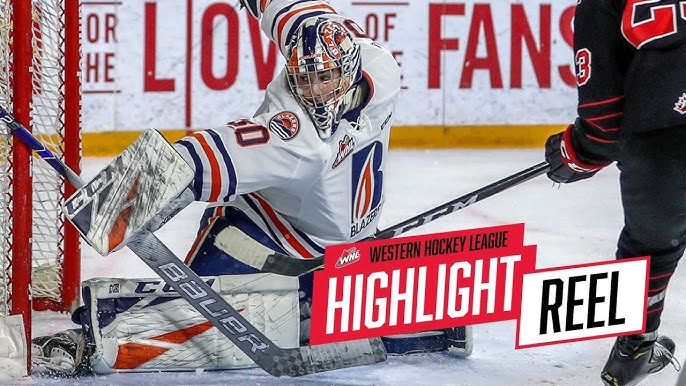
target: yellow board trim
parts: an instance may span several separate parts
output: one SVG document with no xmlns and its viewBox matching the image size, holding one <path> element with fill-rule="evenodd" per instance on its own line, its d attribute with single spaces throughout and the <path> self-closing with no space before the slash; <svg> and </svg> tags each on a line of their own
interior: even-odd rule
<svg viewBox="0 0 686 386">
<path fill-rule="evenodd" d="M 505 148 L 543 148 L 549 135 L 562 131 L 566 125 L 494 125 L 472 126 L 394 126 L 391 130 L 390 147 L 396 149 L 416 149 L 461 148 L 482 149 Z M 83 156 L 114 156 L 120 153 L 139 136 L 141 132 L 115 132 L 83 133 Z M 166 130 L 161 132 L 170 142 L 174 142 L 187 134 L 186 130 Z"/>
<path fill-rule="evenodd" d="M 504 148 L 543 148 L 546 140 L 550 135 L 564 130 L 565 125 L 487 125 L 482 126 L 397 126 L 392 128 L 391 134 L 390 147 L 395 148 L 423 149 L 430 148 L 464 148 L 481 149 Z"/>
<path fill-rule="evenodd" d="M 115 156 L 119 154 L 139 136 L 142 132 L 130 131 L 124 131 L 120 132 L 109 132 L 87 133 L 82 133 L 82 152 L 84 157 L 102 157 Z M 166 130 L 161 132 L 166 139 L 172 143 L 185 136 L 187 132 L 184 130 Z"/>
</svg>

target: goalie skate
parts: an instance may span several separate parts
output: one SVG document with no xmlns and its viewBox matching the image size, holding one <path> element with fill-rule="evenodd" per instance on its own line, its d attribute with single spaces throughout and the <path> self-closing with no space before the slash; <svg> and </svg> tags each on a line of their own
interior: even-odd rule
<svg viewBox="0 0 686 386">
<path fill-rule="evenodd" d="M 86 344 L 82 331 L 79 329 L 71 329 L 52 335 L 33 338 L 31 342 L 32 362 L 32 374 L 59 377 L 71 377 L 80 374 L 90 373 L 87 363 Z"/>
<path fill-rule="evenodd" d="M 125 245 L 130 238 L 142 229 L 147 228 L 152 220 L 158 228 L 162 223 L 192 201 L 193 195 L 188 187 L 193 179 L 194 173 L 192 169 L 161 134 L 155 130 L 147 130 L 128 147 L 92 180 L 72 195 L 63 206 L 63 211 L 88 243 L 103 256 Z"/>
</svg>

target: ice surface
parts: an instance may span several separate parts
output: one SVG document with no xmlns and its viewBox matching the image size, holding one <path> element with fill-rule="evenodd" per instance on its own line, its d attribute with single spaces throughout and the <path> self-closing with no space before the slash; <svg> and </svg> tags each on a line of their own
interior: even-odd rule
<svg viewBox="0 0 686 386">
<path fill-rule="evenodd" d="M 474 354 L 466 359 L 458 359 L 446 353 L 393 357 L 381 364 L 312 375 L 296 379 L 276 379 L 259 369 L 218 372 L 119 374 L 70 380 L 28 378 L 12 381 L 11 384 L 80 385 L 254 385 L 258 384 L 337 385 L 542 385 L 600 385 L 599 375 L 613 340 L 604 339 L 527 349 L 515 350 L 515 321 L 478 325 L 474 327 Z M 537 268 L 554 267 L 612 259 L 622 219 L 616 166 L 602 171 L 592 179 L 563 186 L 554 186 L 546 177 L 542 176 L 426 225 L 408 234 L 418 234 L 524 222 L 526 226 L 525 245 L 538 245 Z M 384 228 L 542 161 L 543 150 L 392 150 L 386 171 L 387 201 L 379 227 Z M 123 250 L 103 258 L 86 246 L 83 261 L 83 278 L 115 276 L 120 277 L 154 277 L 153 273 L 129 251 Z M 683 359 L 686 345 L 686 308 L 682 294 L 686 293 L 686 270 L 682 267 L 672 278 L 660 331 L 671 336 L 677 343 L 676 358 Z M 177 255 L 183 256 L 193 240 L 202 205 L 195 203 L 156 233 Z M 49 333 L 72 326 L 66 315 L 42 312 L 37 314 L 38 323 L 34 327 L 34 335 Z M 674 385 L 678 373 L 670 367 L 644 381 L 645 385 Z M 84 177 L 89 178 L 108 163 L 108 159 L 88 158 L 83 161 Z"/>
</svg>

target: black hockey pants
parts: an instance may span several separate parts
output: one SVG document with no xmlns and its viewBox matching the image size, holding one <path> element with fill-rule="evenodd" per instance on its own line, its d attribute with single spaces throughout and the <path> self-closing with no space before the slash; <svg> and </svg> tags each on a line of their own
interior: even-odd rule
<svg viewBox="0 0 686 386">
<path fill-rule="evenodd" d="M 639 257 L 647 255 L 651 256 L 649 279 L 648 305 L 646 327 L 646 332 L 655 331 L 659 325 L 668 283 L 686 247 L 686 126 L 641 133 L 623 134 L 619 161 L 621 194 L 624 213 L 624 226 L 618 241 L 617 258 Z"/>
</svg>

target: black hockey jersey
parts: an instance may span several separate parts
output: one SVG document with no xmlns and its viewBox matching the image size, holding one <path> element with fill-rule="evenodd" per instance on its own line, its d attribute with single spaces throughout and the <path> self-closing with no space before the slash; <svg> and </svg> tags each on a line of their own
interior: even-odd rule
<svg viewBox="0 0 686 386">
<path fill-rule="evenodd" d="M 586 129 L 586 133 L 597 145 L 618 139 L 619 131 L 644 132 L 673 126 L 686 125 L 686 2 L 677 0 L 659 1 L 629 0 L 578 0 L 574 24 L 574 46 L 579 98 L 578 113 Z"/>
</svg>

